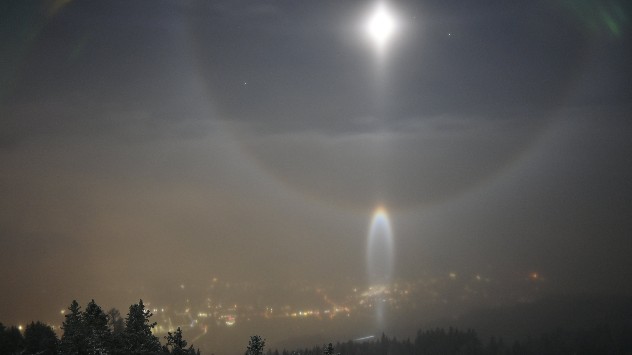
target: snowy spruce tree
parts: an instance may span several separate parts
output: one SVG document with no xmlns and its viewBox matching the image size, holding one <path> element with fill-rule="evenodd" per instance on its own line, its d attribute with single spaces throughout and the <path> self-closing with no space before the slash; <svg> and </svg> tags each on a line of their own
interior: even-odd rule
<svg viewBox="0 0 632 355">
<path fill-rule="evenodd" d="M 86 352 L 85 331 L 83 323 L 83 316 L 80 305 L 74 299 L 68 309 L 70 312 L 65 315 L 65 319 L 62 325 L 63 333 L 60 343 L 60 352 L 63 354 L 74 355 L 85 354 Z"/>
<path fill-rule="evenodd" d="M 168 354 L 181 355 L 195 355 L 196 351 L 195 350 L 192 345 L 187 349 L 187 342 L 183 339 L 182 331 L 179 326 L 174 333 L 168 332 L 168 336 L 165 336 L 166 341 L 166 345 L 163 347 L 163 351 Z M 198 349 L 197 353 L 199 353 Z"/>
<path fill-rule="evenodd" d="M 83 321 L 86 338 L 86 346 L 87 354 L 92 355 L 106 355 L 111 353 L 111 340 L 112 336 L 108 324 L 108 318 L 101 308 L 101 307 L 96 304 L 94 300 L 91 300 L 83 313 Z"/>
<path fill-rule="evenodd" d="M 153 354 L 161 351 L 161 346 L 158 338 L 152 334 L 152 330 L 156 323 L 150 323 L 151 312 L 146 309 L 141 299 L 138 304 L 134 304 L 130 306 L 128 315 L 125 320 L 125 329 L 123 334 L 124 352 L 128 354 Z"/>
<path fill-rule="evenodd" d="M 249 343 L 247 347 L 246 355 L 262 355 L 264 352 L 265 340 L 261 337 L 257 335 L 255 335 L 250 337 Z"/>
</svg>

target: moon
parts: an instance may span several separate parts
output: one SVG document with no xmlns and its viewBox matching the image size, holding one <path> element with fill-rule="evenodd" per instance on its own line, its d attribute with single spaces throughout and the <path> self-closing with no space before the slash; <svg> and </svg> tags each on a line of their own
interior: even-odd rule
<svg viewBox="0 0 632 355">
<path fill-rule="evenodd" d="M 379 3 L 374 9 L 366 23 L 366 31 L 367 33 L 379 52 L 383 52 L 387 44 L 397 30 L 397 21 L 392 13 L 385 3 Z"/>
</svg>

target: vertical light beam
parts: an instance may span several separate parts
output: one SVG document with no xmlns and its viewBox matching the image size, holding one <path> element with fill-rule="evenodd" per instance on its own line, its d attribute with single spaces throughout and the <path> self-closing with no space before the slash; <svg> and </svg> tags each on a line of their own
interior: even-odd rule
<svg viewBox="0 0 632 355">
<path fill-rule="evenodd" d="M 368 238 L 367 259 L 367 267 L 370 285 L 384 285 L 389 283 L 392 275 L 393 267 L 393 256 L 394 252 L 393 243 L 393 234 L 388 214 L 384 208 L 380 207 L 375 210 L 372 218 L 369 230 Z"/>
<path fill-rule="evenodd" d="M 375 210 L 371 221 L 368 234 L 367 255 L 367 270 L 370 289 L 375 307 L 378 325 L 382 326 L 384 309 L 386 300 L 386 296 L 384 292 L 390 283 L 393 271 L 394 261 L 394 245 L 393 234 L 389 217 L 387 212 L 384 208 L 380 207 Z"/>
</svg>

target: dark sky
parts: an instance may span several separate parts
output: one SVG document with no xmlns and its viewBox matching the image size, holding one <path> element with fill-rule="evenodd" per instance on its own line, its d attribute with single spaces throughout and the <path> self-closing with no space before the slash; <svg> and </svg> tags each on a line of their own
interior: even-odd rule
<svg viewBox="0 0 632 355">
<path fill-rule="evenodd" d="M 272 283 L 300 279 L 343 285 L 366 282 L 365 257 L 368 223 L 377 204 L 388 208 L 395 234 L 395 277 L 413 278 L 424 273 L 479 272 L 498 277 L 521 277 L 534 270 L 545 276 L 551 292 L 632 292 L 632 102 L 631 7 L 629 2 L 588 0 L 546 1 L 388 1 L 398 20 L 398 31 L 384 53 L 378 55 L 361 27 L 374 5 L 371 1 L 243 0 L 34 1 L 8 0 L 0 5 L 0 283 L 0 321 L 9 324 L 46 317 L 76 299 L 123 307 L 167 285 L 210 280 L 214 276 L 231 280 L 265 280 Z"/>
</svg>

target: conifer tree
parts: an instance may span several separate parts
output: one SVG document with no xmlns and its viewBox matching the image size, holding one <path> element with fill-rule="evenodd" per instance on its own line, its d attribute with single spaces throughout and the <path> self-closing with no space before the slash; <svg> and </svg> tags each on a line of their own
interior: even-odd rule
<svg viewBox="0 0 632 355">
<path fill-rule="evenodd" d="M 111 332 L 108 326 L 108 317 L 96 303 L 92 299 L 83 313 L 83 321 L 86 338 L 86 344 L 87 354 L 92 355 L 105 355 L 110 353 Z"/>
<path fill-rule="evenodd" d="M 20 331 L 17 327 L 13 326 L 7 328 L 0 322 L 0 354 L 19 354 L 23 348 L 24 344 L 24 340 L 22 335 Z"/>
<path fill-rule="evenodd" d="M 166 344 L 163 348 L 165 352 L 170 354 L 181 355 L 188 354 L 195 355 L 196 353 L 195 349 L 191 345 L 188 349 L 186 348 L 187 344 L 186 340 L 184 340 L 182 335 L 182 331 L 179 326 L 175 333 L 168 332 L 168 336 L 165 336 Z"/>
<path fill-rule="evenodd" d="M 328 343 L 330 344 L 324 346 L 323 349 L 323 354 L 326 355 L 334 355 L 334 347 L 332 343 Z"/>
<path fill-rule="evenodd" d="M 246 355 L 262 355 L 264 351 L 265 341 L 264 339 L 257 335 L 255 335 L 250 337 L 249 343 L 247 347 Z"/>
<path fill-rule="evenodd" d="M 83 323 L 83 316 L 80 305 L 74 299 L 68 309 L 71 312 L 65 315 L 65 319 L 62 325 L 63 333 L 60 344 L 60 350 L 62 354 L 75 355 L 86 353 L 85 330 Z"/>
<path fill-rule="evenodd" d="M 146 309 L 141 299 L 138 304 L 134 304 L 130 306 L 129 311 L 125 320 L 125 329 L 123 334 L 124 342 L 124 352 L 130 354 L 149 354 L 161 351 L 161 346 L 158 338 L 152 334 L 152 330 L 156 323 L 150 323 L 151 312 Z"/>
<path fill-rule="evenodd" d="M 53 355 L 57 354 L 58 348 L 58 342 L 59 342 L 55 333 L 51 327 L 38 321 L 39 322 L 32 322 L 26 326 L 24 334 L 24 354 Z"/>
</svg>

